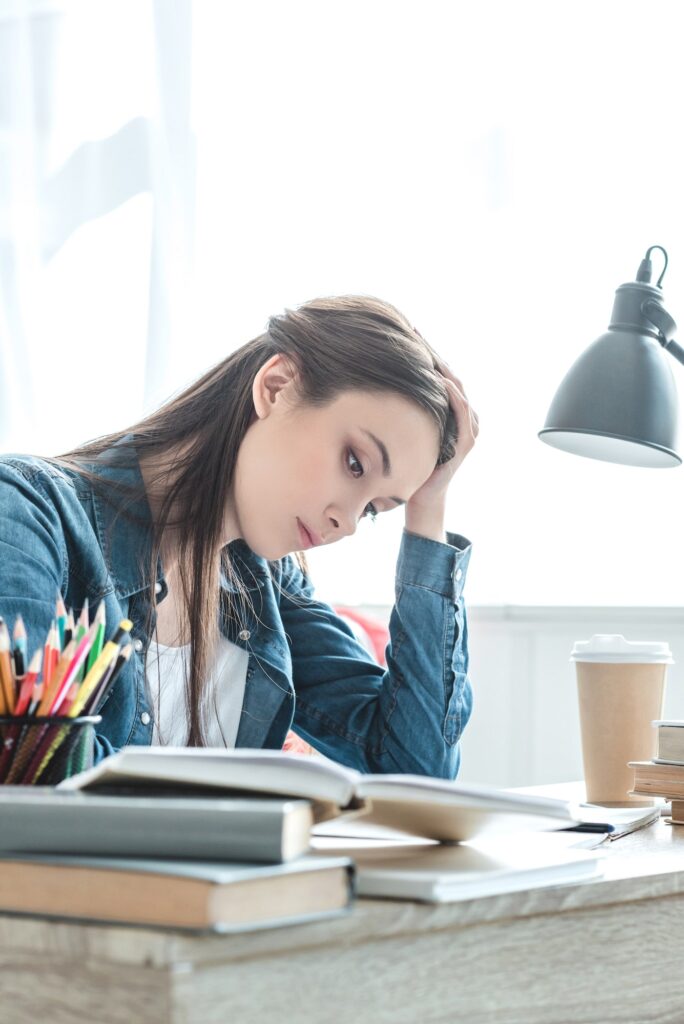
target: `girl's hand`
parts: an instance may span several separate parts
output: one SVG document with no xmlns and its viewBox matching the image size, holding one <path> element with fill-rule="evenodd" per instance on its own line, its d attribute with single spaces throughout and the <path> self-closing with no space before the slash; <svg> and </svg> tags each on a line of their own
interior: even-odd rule
<svg viewBox="0 0 684 1024">
<path fill-rule="evenodd" d="M 457 439 L 453 456 L 446 462 L 436 468 L 424 484 L 411 496 L 406 506 L 406 529 L 434 539 L 444 540 L 444 518 L 446 493 L 453 476 L 475 443 L 479 430 L 479 419 L 469 403 L 461 382 L 444 363 L 440 363 L 437 367 L 444 377 L 457 427 Z"/>
</svg>

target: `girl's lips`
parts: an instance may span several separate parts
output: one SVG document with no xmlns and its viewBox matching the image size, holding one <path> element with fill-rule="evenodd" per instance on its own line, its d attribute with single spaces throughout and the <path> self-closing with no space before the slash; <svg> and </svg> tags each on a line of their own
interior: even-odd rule
<svg viewBox="0 0 684 1024">
<path fill-rule="evenodd" d="M 298 517 L 297 521 L 301 538 L 303 542 L 303 548 L 309 548 L 317 545 L 317 540 L 308 530 Z"/>
</svg>

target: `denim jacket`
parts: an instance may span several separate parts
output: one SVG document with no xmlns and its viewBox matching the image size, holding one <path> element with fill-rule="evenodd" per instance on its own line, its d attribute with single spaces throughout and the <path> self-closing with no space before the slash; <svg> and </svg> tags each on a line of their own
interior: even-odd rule
<svg viewBox="0 0 684 1024">
<path fill-rule="evenodd" d="M 374 662 L 346 624 L 330 606 L 314 599 L 312 585 L 291 555 L 272 562 L 255 555 L 241 539 L 230 543 L 231 560 L 251 598 L 253 609 L 221 622 L 223 635 L 249 652 L 245 691 L 236 743 L 237 747 L 280 748 L 290 727 L 324 755 L 363 772 L 408 772 L 453 779 L 459 766 L 458 740 L 471 712 L 471 690 L 468 678 L 467 625 L 462 593 L 471 544 L 460 535 L 448 534 L 448 543 L 441 543 L 404 531 L 396 570 L 396 602 L 391 614 L 387 669 Z M 132 620 L 134 652 L 99 712 L 96 760 L 128 744 L 151 744 L 153 710 L 145 675 L 145 656 L 151 636 L 145 631 L 152 589 L 144 569 L 150 562 L 152 527 L 148 502 L 137 504 L 125 517 L 85 476 L 36 457 L 0 456 L 0 615 L 10 622 L 21 612 L 29 637 L 29 653 L 43 643 L 53 616 L 57 591 L 78 612 L 87 596 L 91 608 L 104 599 L 108 637 L 124 617 Z M 111 482 L 142 487 L 139 466 L 102 458 L 91 465 L 103 485 Z M 159 603 L 168 593 L 161 561 L 154 584 Z M 222 585 L 232 591 L 233 585 L 224 578 Z"/>
</svg>

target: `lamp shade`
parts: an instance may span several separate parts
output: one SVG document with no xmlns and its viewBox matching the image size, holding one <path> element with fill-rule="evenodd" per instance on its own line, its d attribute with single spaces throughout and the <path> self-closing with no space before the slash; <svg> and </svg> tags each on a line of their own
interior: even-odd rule
<svg viewBox="0 0 684 1024">
<path fill-rule="evenodd" d="M 565 376 L 550 406 L 544 427 L 538 435 L 545 443 L 571 453 L 606 461 L 644 467 L 675 467 L 683 461 L 676 450 L 678 430 L 678 396 L 669 358 L 661 344 L 658 331 L 642 310 L 645 303 L 661 303 L 661 289 L 636 281 L 617 288 L 610 326 L 577 360 Z"/>
</svg>

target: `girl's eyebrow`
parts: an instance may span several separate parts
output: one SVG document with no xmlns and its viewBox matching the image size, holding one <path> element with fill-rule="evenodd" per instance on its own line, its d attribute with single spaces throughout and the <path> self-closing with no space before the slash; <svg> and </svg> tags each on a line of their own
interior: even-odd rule
<svg viewBox="0 0 684 1024">
<path fill-rule="evenodd" d="M 371 432 L 363 428 L 357 428 L 375 443 L 381 456 L 382 464 L 382 473 L 383 477 L 388 477 L 391 473 L 391 463 L 388 451 L 384 443 Z M 390 495 L 390 500 L 394 501 L 399 506 L 407 503 L 404 500 Z"/>
</svg>

